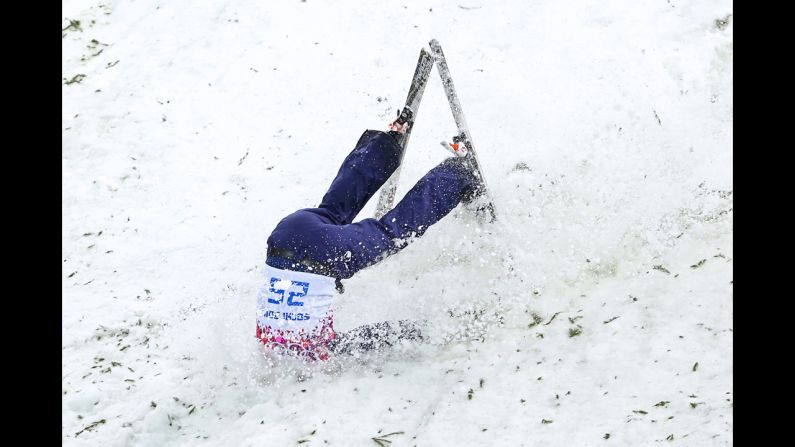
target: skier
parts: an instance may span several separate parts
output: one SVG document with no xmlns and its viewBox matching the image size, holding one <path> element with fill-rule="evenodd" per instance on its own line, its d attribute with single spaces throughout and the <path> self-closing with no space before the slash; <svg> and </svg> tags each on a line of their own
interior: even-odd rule
<svg viewBox="0 0 795 447">
<path fill-rule="evenodd" d="M 348 333 L 334 333 L 332 304 L 335 292 L 344 292 L 341 281 L 397 252 L 408 245 L 408 238 L 422 236 L 428 228 L 450 212 L 461 202 L 469 203 L 483 192 L 483 187 L 468 160 L 466 146 L 457 141 L 448 148 L 457 156 L 446 159 L 421 178 L 398 204 L 379 219 L 367 218 L 354 223 L 355 217 L 398 167 L 403 149 L 401 142 L 412 123 L 412 111 L 405 107 L 399 117 L 389 125 L 389 131 L 366 130 L 345 160 L 318 207 L 301 209 L 283 218 L 267 239 L 266 280 L 257 296 L 257 339 L 272 348 L 285 349 L 309 359 L 326 360 L 334 353 L 376 349 L 388 345 L 396 339 L 422 339 L 421 333 L 411 322 L 399 321 L 397 327 L 388 322 L 358 328 Z"/>
</svg>

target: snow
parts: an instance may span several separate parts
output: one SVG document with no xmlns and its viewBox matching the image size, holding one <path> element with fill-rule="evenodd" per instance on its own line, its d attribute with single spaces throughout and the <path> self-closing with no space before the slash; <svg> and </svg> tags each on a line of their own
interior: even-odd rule
<svg viewBox="0 0 795 447">
<path fill-rule="evenodd" d="M 62 433 L 64 445 L 268 445 L 416 446 L 544 445 L 732 445 L 733 415 L 733 176 L 733 5 L 725 0 L 466 2 L 375 1 L 189 2 L 65 0 L 63 28 L 76 19 L 81 25 L 63 30 L 63 198 Z M 316 206 L 342 160 L 365 128 L 383 129 L 402 104 L 420 48 L 434 37 L 442 43 L 499 216 L 498 223 L 484 226 L 460 207 L 399 254 L 348 279 L 334 306 L 338 331 L 381 320 L 428 318 L 431 343 L 402 345 L 383 355 L 338 358 L 328 364 L 307 366 L 263 352 L 255 339 L 255 297 L 261 282 L 268 234 L 282 217 L 298 208 Z M 433 69 L 402 170 L 398 198 L 429 169 L 450 154 L 437 146 L 456 131 L 437 71 Z M 361 214 L 373 215 L 374 199 Z"/>
</svg>

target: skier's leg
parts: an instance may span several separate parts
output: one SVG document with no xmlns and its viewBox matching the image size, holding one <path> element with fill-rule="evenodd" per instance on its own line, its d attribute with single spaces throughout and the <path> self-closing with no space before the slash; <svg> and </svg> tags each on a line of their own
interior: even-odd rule
<svg viewBox="0 0 795 447">
<path fill-rule="evenodd" d="M 374 130 L 367 130 L 362 135 L 352 151 L 343 162 L 336 176 L 321 202 L 319 208 L 326 210 L 329 216 L 338 225 L 350 224 L 367 202 L 392 174 L 400 163 L 400 156 L 402 149 L 397 140 L 395 132 L 385 132 Z"/>
<path fill-rule="evenodd" d="M 421 236 L 428 228 L 450 212 L 463 200 L 471 200 L 473 195 L 478 191 L 479 182 L 467 164 L 464 158 L 448 158 L 430 171 L 420 180 L 415 185 L 395 207 L 380 219 L 381 223 L 387 228 L 392 238 L 405 238 L 411 236 Z"/>
<path fill-rule="evenodd" d="M 421 236 L 432 225 L 446 215 L 463 200 L 469 200 L 477 189 L 478 181 L 472 172 L 461 158 L 449 158 L 428 172 L 405 196 L 395 207 L 380 219 L 367 218 L 350 225 L 324 227 L 321 237 L 328 242 L 327 246 L 336 247 L 336 252 L 322 253 L 320 259 L 331 259 L 331 265 L 340 278 L 349 278 L 358 271 L 379 261 L 385 257 L 402 249 L 408 242 L 399 240 L 412 236 Z"/>
</svg>

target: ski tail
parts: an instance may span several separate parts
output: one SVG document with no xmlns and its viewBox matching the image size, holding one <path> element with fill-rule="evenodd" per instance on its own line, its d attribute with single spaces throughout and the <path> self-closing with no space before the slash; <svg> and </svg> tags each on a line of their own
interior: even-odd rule
<svg viewBox="0 0 795 447">
<path fill-rule="evenodd" d="M 430 48 L 442 81 L 443 87 L 449 103 L 458 131 L 457 140 L 464 142 L 469 153 L 467 157 L 473 171 L 479 178 L 483 190 L 481 196 L 480 205 L 477 209 L 487 211 L 490 217 L 490 222 L 496 221 L 496 213 L 490 193 L 487 187 L 485 178 L 477 154 L 473 145 L 471 136 L 463 112 L 450 72 L 445 56 L 439 43 L 435 38 L 429 42 Z"/>
<path fill-rule="evenodd" d="M 401 165 L 420 104 L 427 81 L 434 62 L 433 58 L 427 50 L 423 48 L 420 52 L 418 61 L 401 116 L 408 115 L 407 128 L 400 138 L 400 143 L 402 148 L 401 159 Z M 394 202 L 396 190 L 401 168 L 400 164 L 393 174 L 382 187 L 380 193 L 375 213 L 375 218 L 379 219 L 391 209 Z"/>
</svg>

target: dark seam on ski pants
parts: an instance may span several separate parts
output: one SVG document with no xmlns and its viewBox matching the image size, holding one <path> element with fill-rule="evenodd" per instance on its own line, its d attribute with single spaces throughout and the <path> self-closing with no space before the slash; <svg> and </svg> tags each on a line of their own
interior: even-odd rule
<svg viewBox="0 0 795 447">
<path fill-rule="evenodd" d="M 280 221 L 267 240 L 268 246 L 292 250 L 299 256 L 304 256 L 327 266 L 335 278 L 350 278 L 358 271 L 404 248 L 408 242 L 402 239 L 413 236 L 422 236 L 428 228 L 450 212 L 475 188 L 477 181 L 473 173 L 464 166 L 462 158 L 450 157 L 432 169 L 418 181 L 397 205 L 380 219 L 368 218 L 353 223 L 353 219 L 399 166 L 402 149 L 392 134 L 375 130 L 367 130 L 362 135 L 354 148 L 344 161 L 318 207 L 301 209 L 287 216 Z M 288 259 L 269 256 L 265 262 L 275 268 L 309 272 L 305 266 Z"/>
</svg>

